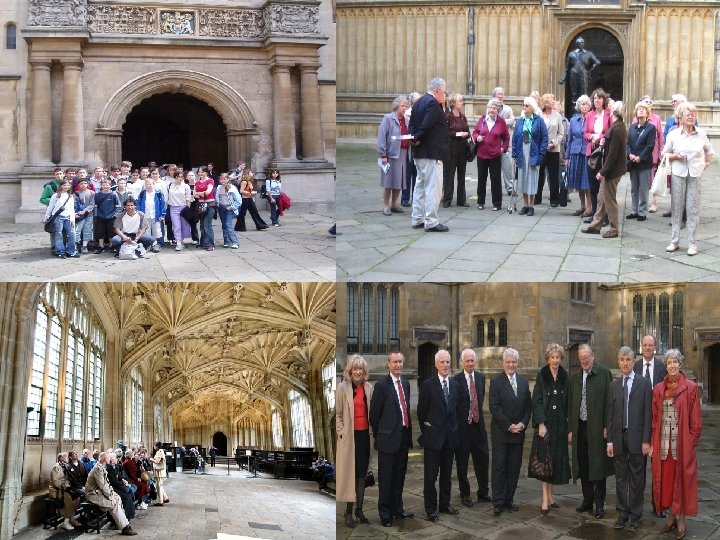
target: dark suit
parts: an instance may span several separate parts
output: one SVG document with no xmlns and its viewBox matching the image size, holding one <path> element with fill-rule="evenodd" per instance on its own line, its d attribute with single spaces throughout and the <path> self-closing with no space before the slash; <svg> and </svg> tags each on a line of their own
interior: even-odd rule
<svg viewBox="0 0 720 540">
<path fill-rule="evenodd" d="M 512 505 L 521 467 L 523 446 L 526 429 L 519 433 L 512 433 L 508 431 L 509 426 L 521 422 L 527 427 L 529 423 L 531 411 L 531 396 L 527 379 L 516 373 L 517 392 L 516 396 L 505 372 L 501 372 L 491 380 L 489 390 L 489 406 L 491 415 L 492 465 L 492 489 L 494 506 L 507 508 Z"/>
<path fill-rule="evenodd" d="M 477 394 L 478 406 L 480 417 L 478 422 L 470 422 L 470 395 L 465 370 L 452 377 L 458 382 L 459 390 L 459 403 L 458 424 L 459 444 L 455 457 L 460 494 L 470 496 L 470 483 L 467 475 L 470 455 L 472 455 L 473 465 L 478 486 L 477 494 L 479 498 L 486 497 L 488 493 L 488 477 L 489 455 L 487 434 L 483 414 L 483 407 L 485 388 L 485 376 L 478 371 L 474 371 L 474 382 Z"/>
<path fill-rule="evenodd" d="M 413 159 L 419 159 L 447 160 L 450 154 L 450 131 L 442 106 L 432 94 L 426 93 L 413 104 L 409 127 L 409 131 L 414 137 L 417 145 L 413 147 Z"/>
<path fill-rule="evenodd" d="M 663 381 L 667 373 L 664 363 L 656 358 L 653 358 L 653 374 L 652 387 L 654 387 L 658 384 Z M 644 377 L 645 367 L 645 361 L 643 357 L 635 362 L 634 367 L 634 372 Z"/>
<path fill-rule="evenodd" d="M 639 520 L 642 512 L 645 484 L 645 467 L 642 444 L 650 444 L 652 386 L 649 380 L 636 373 L 628 397 L 627 429 L 624 428 L 624 412 L 623 375 L 612 382 L 609 389 L 608 410 L 608 442 L 613 444 L 616 480 L 617 500 L 616 508 L 626 520 L 629 513 L 633 520 Z"/>
<path fill-rule="evenodd" d="M 439 471 L 440 477 L 439 510 L 447 509 L 450 503 L 452 464 L 454 452 L 458 445 L 458 399 L 459 389 L 456 381 L 448 377 L 448 398 L 446 402 L 439 376 L 433 376 L 424 381 L 421 387 L 418 401 L 417 414 L 421 430 L 420 444 L 424 449 L 424 499 L 425 509 L 428 514 L 438 513 L 438 493 L 435 486 Z"/>
<path fill-rule="evenodd" d="M 134 518 L 135 512 L 133 497 L 128 487 L 121 480 L 126 479 L 126 474 L 121 464 L 112 465 L 110 464 L 106 464 L 106 468 L 108 473 L 107 477 L 110 484 L 121 499 L 123 504 L 123 509 L 127 518 L 130 519 Z"/>
<path fill-rule="evenodd" d="M 370 406 L 369 419 L 375 441 L 374 447 L 378 452 L 378 474 L 379 488 L 378 509 L 381 520 L 390 521 L 394 516 L 403 512 L 402 494 L 407 467 L 408 449 L 412 447 L 412 434 L 411 423 L 407 428 L 403 427 L 403 418 L 399 398 L 390 374 L 375 384 Z M 410 404 L 410 388 L 407 380 L 401 377 L 401 384 L 405 397 L 409 418 Z"/>
</svg>

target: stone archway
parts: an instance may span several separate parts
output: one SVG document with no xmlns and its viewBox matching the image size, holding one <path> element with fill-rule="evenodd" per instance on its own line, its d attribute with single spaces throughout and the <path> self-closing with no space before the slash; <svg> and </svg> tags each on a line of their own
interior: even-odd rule
<svg viewBox="0 0 720 540">
<path fill-rule="evenodd" d="M 187 70 L 164 70 L 144 74 L 129 81 L 116 91 L 106 104 L 100 115 L 95 133 L 101 139 L 99 150 L 102 160 L 106 163 L 118 163 L 122 158 L 122 142 L 123 126 L 133 109 L 147 99 L 159 94 L 185 94 L 203 102 L 216 111 L 226 128 L 227 142 L 227 161 L 230 165 L 241 159 L 249 162 L 257 146 L 256 141 L 260 132 L 254 115 L 245 99 L 232 86 L 217 78 L 200 72 Z"/>
<path fill-rule="evenodd" d="M 439 349 L 438 345 L 428 342 L 421 344 L 418 348 L 418 389 L 424 380 L 433 376 L 437 375 L 437 370 L 435 367 L 435 355 Z"/>
</svg>

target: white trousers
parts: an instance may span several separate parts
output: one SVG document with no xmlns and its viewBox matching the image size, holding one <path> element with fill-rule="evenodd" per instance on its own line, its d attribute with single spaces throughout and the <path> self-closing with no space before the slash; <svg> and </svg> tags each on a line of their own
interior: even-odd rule
<svg viewBox="0 0 720 540">
<path fill-rule="evenodd" d="M 121 497 L 116 493 L 112 493 L 112 501 L 114 504 L 114 508 L 109 511 L 119 530 L 121 530 L 129 525 L 129 521 L 126 516 L 123 509 Z"/>
<path fill-rule="evenodd" d="M 417 178 L 413 194 L 412 213 L 412 225 L 424 224 L 425 229 L 432 228 L 439 224 L 438 209 L 442 194 L 442 182 L 443 176 L 442 165 L 442 161 L 431 159 L 414 159 L 417 171 Z"/>
</svg>

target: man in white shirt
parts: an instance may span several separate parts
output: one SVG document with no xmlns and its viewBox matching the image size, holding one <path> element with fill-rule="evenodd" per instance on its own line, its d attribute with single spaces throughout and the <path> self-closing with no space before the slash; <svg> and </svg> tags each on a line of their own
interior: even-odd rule
<svg viewBox="0 0 720 540">
<path fill-rule="evenodd" d="M 132 183 L 128 182 L 127 188 L 130 192 L 133 199 L 136 200 L 138 199 L 140 193 L 144 190 L 145 186 L 145 181 L 149 176 L 150 173 L 148 167 L 144 167 L 139 170 L 140 175 L 138 179 Z"/>
<path fill-rule="evenodd" d="M 114 226 L 116 234 L 112 239 L 111 243 L 114 248 L 118 248 L 122 243 L 131 243 L 136 241 L 142 244 L 146 250 L 151 248 L 155 243 L 155 239 L 146 232 L 148 228 L 148 222 L 143 212 L 137 211 L 134 199 L 128 199 L 125 203 L 125 211 L 119 214 L 115 219 Z"/>
<path fill-rule="evenodd" d="M 651 335 L 646 335 L 642 338 L 641 345 L 641 351 L 642 357 L 634 362 L 634 372 L 647 378 L 651 381 L 653 387 L 662 382 L 666 375 L 665 365 L 662 361 L 655 358 L 655 338 Z"/>
</svg>

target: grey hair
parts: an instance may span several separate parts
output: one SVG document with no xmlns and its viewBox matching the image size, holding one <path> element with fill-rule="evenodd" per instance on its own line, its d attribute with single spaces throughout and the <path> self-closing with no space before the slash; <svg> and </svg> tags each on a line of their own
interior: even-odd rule
<svg viewBox="0 0 720 540">
<path fill-rule="evenodd" d="M 68 453 L 66 452 L 61 452 L 57 454 L 57 460 L 60 461 L 62 457 L 68 457 Z"/>
<path fill-rule="evenodd" d="M 410 105 L 412 105 L 421 97 L 422 97 L 420 93 L 414 91 L 409 94 L 408 98 Z"/>
<path fill-rule="evenodd" d="M 681 94 L 675 94 L 671 96 L 671 99 L 676 101 L 687 102 L 687 98 L 685 95 Z"/>
<path fill-rule="evenodd" d="M 519 362 L 519 353 L 516 349 L 512 348 L 506 348 L 503 352 L 503 357 L 502 355 L 503 360 L 507 357 L 511 357 L 515 359 L 515 360 Z"/>
<path fill-rule="evenodd" d="M 618 353 L 618 359 L 625 356 L 630 356 L 628 357 L 634 358 L 635 357 L 635 353 L 633 349 L 631 347 L 627 346 L 623 346 L 619 348 Z"/>
<path fill-rule="evenodd" d="M 579 344 L 578 351 L 581 349 L 585 349 L 589 352 L 594 355 L 594 350 L 592 346 L 589 343 L 585 343 L 580 345 Z"/>
<path fill-rule="evenodd" d="M 615 101 L 612 106 L 611 108 L 612 112 L 613 115 L 617 117 L 622 118 L 624 113 L 624 103 L 621 101 Z"/>
<path fill-rule="evenodd" d="M 692 103 L 688 102 L 684 102 L 678 106 L 675 111 L 676 116 L 681 117 L 684 115 L 685 111 L 689 110 L 690 111 L 696 114 L 697 112 L 697 108 Z"/>
<path fill-rule="evenodd" d="M 434 358 L 436 363 L 441 357 L 446 355 L 450 360 L 451 358 L 450 353 L 446 350 L 445 349 L 441 349 L 435 354 Z"/>
<path fill-rule="evenodd" d="M 490 106 L 495 105 L 498 109 L 498 110 L 502 107 L 502 103 L 498 99 L 493 97 L 488 102 L 486 107 L 486 111 Z"/>
<path fill-rule="evenodd" d="M 537 115 L 541 114 L 542 111 L 541 111 L 535 98 L 531 96 L 529 96 L 525 98 L 524 97 L 523 104 L 530 104 L 533 109 L 533 113 Z"/>
<path fill-rule="evenodd" d="M 402 95 L 398 95 L 393 101 L 392 106 L 392 111 L 396 111 L 402 104 L 404 102 L 408 104 L 409 106 L 409 102 L 406 96 Z"/>
<path fill-rule="evenodd" d="M 443 79 L 438 77 L 439 78 L 433 78 L 428 84 L 428 91 L 433 92 L 443 89 L 446 87 L 446 83 Z"/>
<path fill-rule="evenodd" d="M 497 94 L 501 92 L 504 93 L 504 88 L 498 86 L 493 90 L 492 95 L 493 98 L 497 96 Z"/>
<path fill-rule="evenodd" d="M 590 97 L 584 94 L 579 97 L 578 98 L 575 103 L 575 109 L 580 112 L 580 107 L 585 101 L 592 109 L 592 103 L 590 99 Z"/>
<path fill-rule="evenodd" d="M 668 358 L 675 358 L 679 362 L 681 366 L 684 364 L 684 360 L 685 358 L 682 354 L 679 349 L 671 349 L 666 352 L 666 363 Z"/>
</svg>

